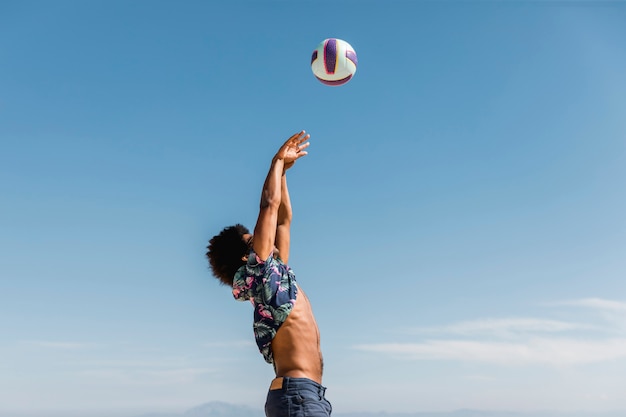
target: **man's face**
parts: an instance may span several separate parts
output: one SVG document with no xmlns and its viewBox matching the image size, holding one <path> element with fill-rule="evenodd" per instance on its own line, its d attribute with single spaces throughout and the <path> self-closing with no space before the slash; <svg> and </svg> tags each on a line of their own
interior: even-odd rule
<svg viewBox="0 0 626 417">
<path fill-rule="evenodd" d="M 253 237 L 255 237 L 251 234 L 242 234 L 242 239 L 246 244 L 248 248 L 247 252 L 246 253 L 242 259 L 247 260 L 249 252 L 252 249 L 253 245 Z M 279 257 L 279 253 L 278 248 L 274 246 L 273 253 L 274 258 Z"/>
<path fill-rule="evenodd" d="M 242 240 L 246 243 L 249 251 L 252 247 L 253 243 L 253 235 L 251 234 L 243 234 L 242 236 Z"/>
</svg>

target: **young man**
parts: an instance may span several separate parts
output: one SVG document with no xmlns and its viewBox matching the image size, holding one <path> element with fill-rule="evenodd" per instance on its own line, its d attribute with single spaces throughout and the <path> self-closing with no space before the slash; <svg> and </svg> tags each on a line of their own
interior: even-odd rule
<svg viewBox="0 0 626 417">
<path fill-rule="evenodd" d="M 330 417 L 332 407 L 324 396 L 326 388 L 321 385 L 323 364 L 320 343 L 319 331 L 308 299 L 296 281 L 294 273 L 288 265 L 292 211 L 285 172 L 292 167 L 298 159 L 306 155 L 309 135 L 302 131 L 288 138 L 274 156 L 262 190 L 259 214 L 253 235 L 241 224 L 225 228 L 209 242 L 207 256 L 214 275 L 224 284 L 232 286 L 235 300 L 250 300 L 254 307 L 254 333 L 257 344 L 266 361 L 273 364 L 276 376 L 271 382 L 265 406 L 266 417 Z"/>
</svg>

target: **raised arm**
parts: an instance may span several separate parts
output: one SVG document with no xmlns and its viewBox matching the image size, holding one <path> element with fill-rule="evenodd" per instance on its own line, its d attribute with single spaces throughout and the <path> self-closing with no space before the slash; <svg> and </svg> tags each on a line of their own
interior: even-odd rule
<svg viewBox="0 0 626 417">
<path fill-rule="evenodd" d="M 253 245 L 254 251 L 262 260 L 266 260 L 273 251 L 276 241 L 279 224 L 279 212 L 283 206 L 282 214 L 285 213 L 283 201 L 283 187 L 284 171 L 294 165 L 296 160 L 307 154 L 305 150 L 310 144 L 306 141 L 311 137 L 302 130 L 288 139 L 277 152 L 273 159 L 262 190 L 259 214 L 254 232 Z M 289 222 L 292 215 L 289 203 Z M 287 245 L 287 256 L 289 250 Z"/>
<path fill-rule="evenodd" d="M 283 174 L 281 181 L 281 188 L 282 192 L 281 199 L 281 203 L 279 208 L 275 244 L 281 259 L 284 263 L 288 263 L 290 247 L 290 229 L 292 217 L 292 209 L 287 184 L 286 174 Z"/>
</svg>

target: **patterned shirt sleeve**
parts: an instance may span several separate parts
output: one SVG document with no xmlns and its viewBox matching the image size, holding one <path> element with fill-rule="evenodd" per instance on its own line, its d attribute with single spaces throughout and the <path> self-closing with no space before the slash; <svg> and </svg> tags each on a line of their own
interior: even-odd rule
<svg viewBox="0 0 626 417">
<path fill-rule="evenodd" d="M 287 318 L 295 303 L 298 291 L 294 273 L 291 268 L 271 254 L 266 261 L 261 260 L 255 253 L 251 251 L 247 263 L 237 271 L 233 284 L 233 295 L 235 299 L 242 301 L 251 300 L 254 306 L 254 321 L 253 328 L 257 344 L 266 361 L 273 364 L 271 348 L 271 343 L 278 329 Z"/>
</svg>

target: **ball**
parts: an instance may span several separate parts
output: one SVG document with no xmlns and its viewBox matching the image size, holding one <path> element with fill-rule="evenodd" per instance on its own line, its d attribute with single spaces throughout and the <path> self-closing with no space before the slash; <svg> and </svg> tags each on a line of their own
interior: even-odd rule
<svg viewBox="0 0 626 417">
<path fill-rule="evenodd" d="M 355 74 L 357 67 L 357 56 L 355 51 L 349 43 L 340 39 L 330 38 L 321 42 L 315 49 L 312 54 L 311 63 L 311 68 L 316 78 L 324 84 L 331 86 L 339 86 L 347 83 Z"/>
</svg>

